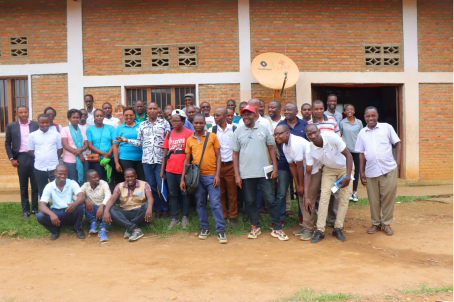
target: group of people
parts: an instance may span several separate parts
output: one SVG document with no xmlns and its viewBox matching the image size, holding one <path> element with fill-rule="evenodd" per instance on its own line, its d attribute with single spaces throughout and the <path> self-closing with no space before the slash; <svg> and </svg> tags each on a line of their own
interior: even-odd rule
<svg viewBox="0 0 454 302">
<path fill-rule="evenodd" d="M 251 229 L 247 237 L 255 240 L 261 233 L 261 214 L 268 214 L 271 221 L 271 236 L 283 241 L 290 240 L 283 230 L 286 216 L 291 216 L 290 203 L 292 192 L 297 196 L 300 229 L 292 232 L 301 239 L 316 243 L 324 238 L 327 222 L 333 227 L 332 235 L 342 241 L 347 240 L 342 232 L 349 201 L 358 201 L 357 188 L 359 180 L 366 186 L 370 204 L 372 225 L 367 232 L 371 234 L 381 230 L 388 235 L 392 235 L 393 206 L 397 188 L 397 179 L 401 158 L 401 142 L 390 124 L 378 123 L 378 109 L 367 106 L 364 115 L 366 126 L 356 117 L 354 105 L 345 105 L 343 114 L 337 111 L 337 95 L 328 95 L 326 112 L 323 101 L 302 104 L 300 117 L 297 105 L 287 102 L 282 110 L 280 101 L 271 101 L 265 115 L 265 101 L 256 98 L 240 103 L 238 114 L 235 100 L 228 100 L 225 107 L 215 108 L 212 116 L 210 103 L 205 102 L 195 105 L 194 94 L 184 95 L 185 108 L 175 110 L 170 104 L 161 109 L 156 103 L 137 100 L 133 107 L 118 105 L 114 108 L 107 102 L 99 109 L 94 108 L 94 97 L 88 93 L 84 98 L 85 109 L 71 109 L 67 112 L 68 126 L 63 127 L 53 122 L 57 112 L 51 107 L 46 108 L 36 122 L 29 120 L 29 109 L 22 105 L 17 108 L 17 120 L 6 126 L 5 148 L 12 165 L 17 168 L 24 221 L 36 213 L 38 221 L 51 232 L 51 239 L 58 239 L 61 224 L 71 224 L 79 238 L 86 238 L 81 223 L 84 215 L 90 226 L 89 233 L 98 234 L 101 241 L 108 241 L 107 232 L 112 221 L 125 228 L 124 237 L 133 242 L 144 235 L 140 226 L 154 219 L 169 218 L 169 230 L 179 225 L 185 229 L 189 224 L 189 212 L 191 205 L 196 208 L 200 224 L 198 238 L 207 239 L 210 231 L 208 221 L 207 204 L 208 200 L 216 226 L 216 234 L 220 243 L 227 243 L 226 224 L 236 226 L 239 212 L 244 222 L 250 221 Z M 197 164 L 200 170 L 198 188 L 188 195 L 185 178 L 188 164 Z M 31 208 L 28 190 L 29 180 L 31 187 Z M 395 145 L 396 161 L 391 146 Z"/>
</svg>

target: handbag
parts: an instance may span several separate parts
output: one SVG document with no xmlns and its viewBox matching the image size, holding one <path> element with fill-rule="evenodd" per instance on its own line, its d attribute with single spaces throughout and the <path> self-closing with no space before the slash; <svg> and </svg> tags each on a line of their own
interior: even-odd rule
<svg viewBox="0 0 454 302">
<path fill-rule="evenodd" d="M 87 161 L 90 162 L 100 162 L 101 159 L 100 154 L 92 152 L 93 153 L 88 154 L 87 157 Z M 101 142 L 104 128 L 104 125 L 102 131 L 100 141 L 98 149 L 100 149 Z"/>
<path fill-rule="evenodd" d="M 200 165 L 202 161 L 206 146 L 209 138 L 210 132 L 208 132 L 203 146 L 202 154 L 200 159 L 199 164 L 185 164 L 185 174 L 184 178 L 186 187 L 186 193 L 189 194 L 195 194 L 197 191 L 199 186 L 200 174 Z"/>
</svg>

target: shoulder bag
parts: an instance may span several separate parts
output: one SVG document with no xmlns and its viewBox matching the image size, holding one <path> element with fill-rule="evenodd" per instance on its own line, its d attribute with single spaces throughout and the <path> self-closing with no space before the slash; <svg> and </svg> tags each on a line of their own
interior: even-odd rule
<svg viewBox="0 0 454 302">
<path fill-rule="evenodd" d="M 210 132 L 207 132 L 207 133 L 203 147 L 202 154 L 200 159 L 199 164 L 186 164 L 185 167 L 185 173 L 184 178 L 186 186 L 186 190 L 187 194 L 195 194 L 197 191 L 199 186 L 200 174 L 200 167 L 203 157 L 207 143 L 209 138 Z"/>
<path fill-rule="evenodd" d="M 87 161 L 90 162 L 100 162 L 101 158 L 100 159 L 100 154 L 92 152 L 93 153 L 88 154 L 87 157 Z M 104 128 L 104 124 L 102 129 L 101 136 L 98 149 L 100 149 L 102 138 Z"/>
</svg>

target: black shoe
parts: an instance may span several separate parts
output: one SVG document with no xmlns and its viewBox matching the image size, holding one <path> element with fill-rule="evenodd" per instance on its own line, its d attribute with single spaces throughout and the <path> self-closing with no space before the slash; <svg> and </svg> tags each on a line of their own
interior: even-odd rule
<svg viewBox="0 0 454 302">
<path fill-rule="evenodd" d="M 248 213 L 244 213 L 243 216 L 242 220 L 244 221 L 242 222 L 247 222 L 249 219 L 249 214 Z"/>
<path fill-rule="evenodd" d="M 229 218 L 228 220 L 229 224 L 231 227 L 235 227 L 237 223 L 237 219 L 236 217 L 234 218 Z"/>
<path fill-rule="evenodd" d="M 338 239 L 342 241 L 346 241 L 346 239 L 341 230 L 342 229 L 339 229 L 335 230 L 337 229 L 333 230 L 332 235 L 336 237 Z"/>
<path fill-rule="evenodd" d="M 77 237 L 80 239 L 85 239 L 85 234 L 83 230 L 81 229 L 77 230 L 76 231 Z"/>
<path fill-rule="evenodd" d="M 36 215 L 38 211 L 31 211 L 32 216 L 33 215 Z"/>
<path fill-rule="evenodd" d="M 313 236 L 312 236 L 310 241 L 313 243 L 317 243 L 318 242 L 322 239 L 324 239 L 325 236 L 321 231 L 317 230 Z"/>
<path fill-rule="evenodd" d="M 24 213 L 22 219 L 22 221 L 24 221 L 28 219 L 30 215 L 30 213 Z"/>
<path fill-rule="evenodd" d="M 59 238 L 59 233 L 52 233 L 51 238 L 50 236 L 50 240 L 57 240 L 55 239 Z"/>
</svg>

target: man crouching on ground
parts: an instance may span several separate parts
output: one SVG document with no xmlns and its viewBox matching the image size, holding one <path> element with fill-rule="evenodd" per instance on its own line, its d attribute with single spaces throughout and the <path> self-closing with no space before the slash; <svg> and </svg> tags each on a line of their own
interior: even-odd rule
<svg viewBox="0 0 454 302">
<path fill-rule="evenodd" d="M 129 239 L 129 241 L 135 241 L 144 236 L 144 234 L 139 226 L 143 221 L 150 222 L 152 219 L 152 207 L 154 202 L 150 185 L 146 182 L 137 179 L 136 171 L 132 168 L 129 168 L 124 171 L 125 182 L 120 183 L 116 186 L 112 195 L 106 205 L 103 218 L 104 222 L 110 224 L 112 220 L 126 229 L 123 237 Z M 120 201 L 120 206 L 118 207 L 113 206 L 118 198 Z"/>
</svg>

